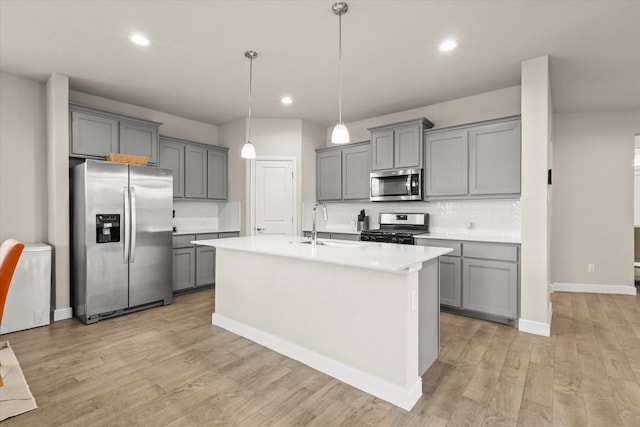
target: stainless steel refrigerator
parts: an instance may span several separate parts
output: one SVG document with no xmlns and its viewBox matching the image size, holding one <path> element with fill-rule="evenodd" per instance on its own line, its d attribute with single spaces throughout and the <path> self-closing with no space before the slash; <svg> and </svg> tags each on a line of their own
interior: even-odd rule
<svg viewBox="0 0 640 427">
<path fill-rule="evenodd" d="M 74 315 L 87 324 L 96 322 L 102 319 L 154 306 L 172 303 L 172 220 L 173 175 L 171 170 L 152 167 L 131 165 L 93 160 L 88 160 L 72 168 L 72 274 Z"/>
</svg>

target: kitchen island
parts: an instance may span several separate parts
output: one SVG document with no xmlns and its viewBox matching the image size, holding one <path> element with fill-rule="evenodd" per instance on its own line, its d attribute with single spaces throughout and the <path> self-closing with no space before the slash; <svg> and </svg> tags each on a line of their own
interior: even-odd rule
<svg viewBox="0 0 640 427">
<path fill-rule="evenodd" d="M 260 236 L 212 240 L 199 240 L 192 243 L 216 247 L 216 297 L 212 323 L 303 363 L 373 395 L 409 410 L 422 394 L 422 375 L 439 355 L 439 308 L 438 257 L 447 253 L 452 249 L 377 243 L 328 240 L 322 245 L 313 245 L 299 238 Z"/>
</svg>

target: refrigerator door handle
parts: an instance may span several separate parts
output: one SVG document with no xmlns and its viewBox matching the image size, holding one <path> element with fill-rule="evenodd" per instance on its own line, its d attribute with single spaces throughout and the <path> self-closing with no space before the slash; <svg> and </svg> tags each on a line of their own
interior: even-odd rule
<svg viewBox="0 0 640 427">
<path fill-rule="evenodd" d="M 135 261 L 136 244 L 137 224 L 136 206 L 135 187 L 131 186 L 129 192 L 130 192 L 131 212 L 131 216 L 130 237 L 131 235 L 130 263 L 134 263 Z"/>
<path fill-rule="evenodd" d="M 123 264 L 128 264 L 129 260 L 129 240 L 128 233 L 130 233 L 130 226 L 128 223 L 130 213 L 129 194 L 129 186 L 123 187 L 124 208 L 124 212 L 123 219 L 122 223 L 124 230 L 123 234 L 124 238 L 123 250 L 124 254 Z"/>
</svg>

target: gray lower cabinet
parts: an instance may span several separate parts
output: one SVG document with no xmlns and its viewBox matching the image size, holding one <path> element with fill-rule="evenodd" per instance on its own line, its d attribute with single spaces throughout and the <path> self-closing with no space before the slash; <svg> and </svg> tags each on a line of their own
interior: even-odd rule
<svg viewBox="0 0 640 427">
<path fill-rule="evenodd" d="M 161 136 L 160 139 L 160 152 L 159 167 L 170 169 L 173 171 L 173 198 L 185 198 L 185 143 Z"/>
<path fill-rule="evenodd" d="M 518 268 L 517 263 L 464 258 L 463 263 L 463 308 L 489 314 L 511 318 L 517 318 L 518 292 Z"/>
<path fill-rule="evenodd" d="M 423 136 L 424 130 L 433 127 L 433 123 L 424 118 L 404 122 L 372 128 L 368 129 L 371 133 L 371 171 L 395 169 L 418 168 L 422 168 L 423 164 Z"/>
<path fill-rule="evenodd" d="M 198 246 L 196 249 L 196 278 L 195 287 L 211 285 L 215 283 L 215 247 L 210 247 Z"/>
<path fill-rule="evenodd" d="M 462 306 L 462 281 L 461 258 L 458 257 L 442 256 L 439 261 L 440 273 L 440 304 L 447 305 L 452 307 L 461 308 Z"/>
<path fill-rule="evenodd" d="M 370 196 L 369 184 L 370 174 L 370 145 L 368 141 L 360 143 L 355 143 L 340 147 L 333 147 L 316 150 L 316 198 L 320 201 L 363 200 L 368 200 Z"/>
<path fill-rule="evenodd" d="M 428 131 L 425 140 L 425 187 L 424 196 L 426 200 L 473 198 L 488 198 L 513 197 L 520 194 L 521 172 L 521 137 L 519 117 L 508 117 L 478 124 L 463 125 L 450 128 Z"/>
<path fill-rule="evenodd" d="M 417 244 L 424 246 L 453 248 L 453 252 L 440 257 L 440 302 L 443 307 L 451 307 L 455 313 L 476 316 L 480 315 L 493 320 L 507 321 L 511 323 L 518 318 L 519 287 L 519 244 L 423 239 L 417 239 Z"/>
<path fill-rule="evenodd" d="M 104 159 L 110 152 L 144 156 L 148 158 L 147 165 L 157 165 L 159 157 L 159 143 L 158 130 L 161 123 L 124 116 L 90 108 L 74 104 L 70 104 L 71 135 L 70 140 L 70 157 Z"/>
<path fill-rule="evenodd" d="M 190 290 L 194 290 L 200 287 L 209 287 L 215 284 L 215 248 L 207 246 L 193 246 L 190 241 L 224 238 L 238 237 L 240 232 L 224 232 L 220 233 L 205 233 L 173 236 L 173 292 L 182 292 Z"/>
</svg>

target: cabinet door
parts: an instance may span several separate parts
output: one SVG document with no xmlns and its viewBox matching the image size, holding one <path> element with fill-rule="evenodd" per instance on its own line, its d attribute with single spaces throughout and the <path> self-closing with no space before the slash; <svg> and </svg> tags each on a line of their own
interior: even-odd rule
<svg viewBox="0 0 640 427">
<path fill-rule="evenodd" d="M 173 198 L 182 198 L 185 196 L 184 189 L 185 144 L 161 139 L 160 142 L 160 146 L 159 167 L 170 169 L 173 171 Z"/>
<path fill-rule="evenodd" d="M 370 156 L 370 144 L 352 147 L 347 147 L 342 150 L 342 198 L 346 200 L 369 199 L 370 195 L 370 167 L 371 163 Z"/>
<path fill-rule="evenodd" d="M 462 307 L 462 282 L 461 259 L 456 257 L 441 256 L 439 259 L 440 275 L 439 284 L 440 282 L 440 304 L 458 308 Z"/>
<path fill-rule="evenodd" d="M 206 198 L 207 170 L 207 150 L 203 148 L 187 144 L 185 150 L 185 197 L 190 198 Z"/>
<path fill-rule="evenodd" d="M 316 159 L 317 174 L 316 183 L 316 196 L 317 200 L 341 200 L 342 196 L 342 156 L 340 150 L 331 150 L 324 152 L 316 152 Z"/>
<path fill-rule="evenodd" d="M 469 194 L 520 194 L 521 157 L 521 140 L 520 121 L 507 122 L 480 126 L 469 130 Z"/>
<path fill-rule="evenodd" d="M 480 312 L 512 318 L 517 318 L 518 268 L 516 263 L 471 259 L 464 258 L 463 263 L 463 308 Z"/>
<path fill-rule="evenodd" d="M 219 150 L 207 150 L 207 199 L 226 200 L 227 198 L 227 152 Z"/>
<path fill-rule="evenodd" d="M 103 116 L 90 114 L 82 112 L 71 111 L 72 123 L 71 150 L 71 156 L 92 157 L 99 157 L 103 159 L 111 152 L 118 153 L 118 133 L 119 129 L 117 120 Z"/>
<path fill-rule="evenodd" d="M 394 134 L 394 168 L 422 168 L 422 127 L 419 125 L 411 125 L 397 128 Z"/>
<path fill-rule="evenodd" d="M 173 249 L 173 291 L 177 291 L 185 289 L 193 288 L 195 285 L 195 248 L 185 248 L 181 249 Z"/>
<path fill-rule="evenodd" d="M 467 173 L 468 167 L 468 135 L 466 130 L 461 130 L 427 135 L 425 146 L 426 151 L 425 180 L 425 196 L 435 196 L 468 195 L 468 177 Z"/>
<path fill-rule="evenodd" d="M 394 134 L 393 130 L 389 130 L 385 131 L 375 131 L 371 133 L 371 155 L 372 163 L 371 170 L 382 170 L 394 168 Z"/>
<path fill-rule="evenodd" d="M 215 282 L 215 247 L 196 247 L 196 280 L 195 287 L 209 285 Z"/>
<path fill-rule="evenodd" d="M 156 125 L 133 122 L 120 121 L 120 153 L 125 154 L 144 156 L 148 157 L 148 165 L 157 165 L 158 161 L 158 147 L 159 143 L 158 136 L 158 128 Z"/>
</svg>

